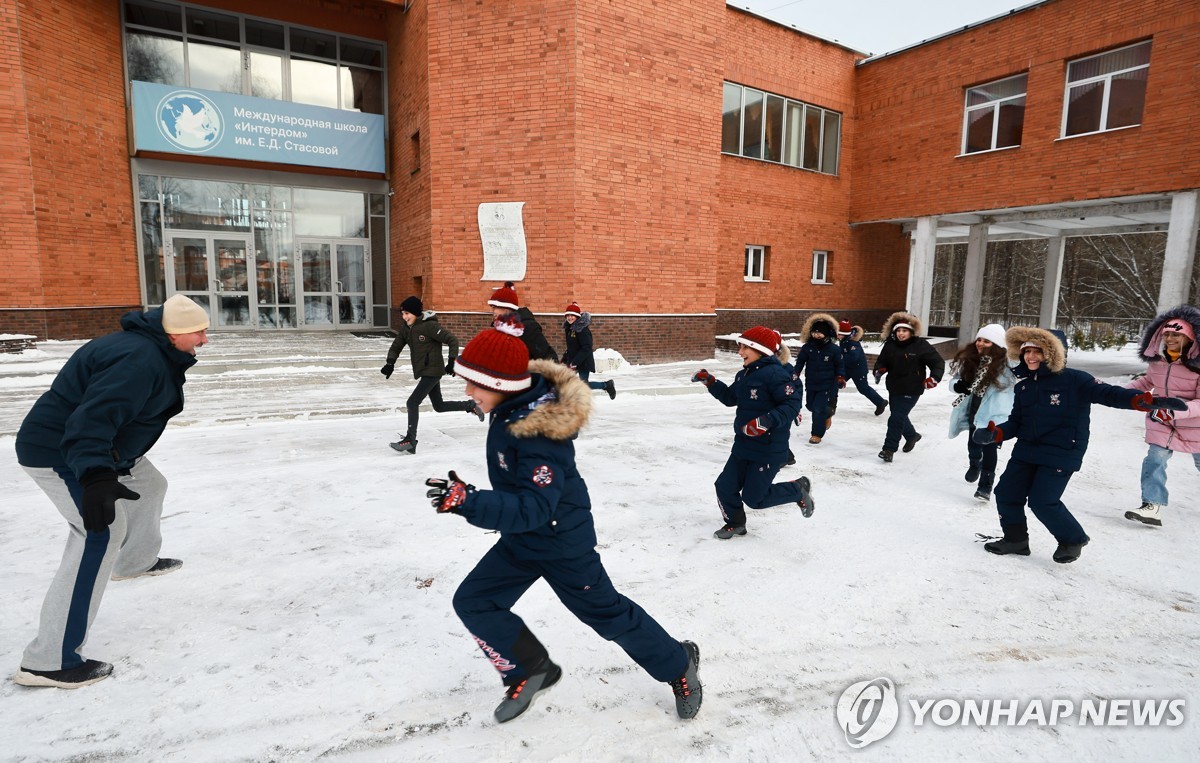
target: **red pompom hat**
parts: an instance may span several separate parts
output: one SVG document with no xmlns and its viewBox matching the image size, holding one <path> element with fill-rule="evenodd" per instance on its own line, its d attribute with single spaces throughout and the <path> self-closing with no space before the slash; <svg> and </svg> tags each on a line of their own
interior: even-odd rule
<svg viewBox="0 0 1200 763">
<path fill-rule="evenodd" d="M 488 301 L 488 305 L 498 307 L 509 309 L 515 311 L 519 309 L 519 302 L 517 294 L 515 291 L 513 282 L 507 281 L 504 286 L 494 290 L 492 296 Z"/>
<path fill-rule="evenodd" d="M 853 333 L 853 326 L 848 320 L 840 320 L 837 333 L 841 336 L 849 335 Z"/>
<path fill-rule="evenodd" d="M 775 330 L 761 326 L 756 326 L 742 333 L 735 341 L 751 348 L 765 355 L 774 356 L 779 350 L 782 344 L 781 334 Z"/>
<path fill-rule="evenodd" d="M 565 309 L 564 314 L 569 316 L 570 315 L 581 316 L 582 312 L 581 309 L 575 301 L 568 305 Z"/>
<path fill-rule="evenodd" d="M 502 392 L 518 392 L 531 388 L 528 348 L 520 338 L 524 331 L 523 325 L 514 317 L 496 320 L 494 326 L 479 333 L 469 342 L 458 357 L 455 366 L 455 374 L 482 388 Z"/>
</svg>

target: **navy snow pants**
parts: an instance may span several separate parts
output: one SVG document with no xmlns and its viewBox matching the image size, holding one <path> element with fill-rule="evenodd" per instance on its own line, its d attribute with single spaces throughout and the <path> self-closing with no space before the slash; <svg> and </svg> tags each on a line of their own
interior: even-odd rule
<svg viewBox="0 0 1200 763">
<path fill-rule="evenodd" d="M 1080 544 L 1089 539 L 1080 524 L 1066 507 L 1061 498 L 1074 472 L 1047 466 L 1038 465 L 1010 457 L 1006 468 L 996 488 L 995 494 L 1001 526 L 1027 524 L 1024 508 L 1027 501 L 1030 509 L 1060 544 Z"/>
<path fill-rule="evenodd" d="M 731 455 L 715 483 L 718 502 L 723 517 L 730 525 L 746 525 L 745 505 L 757 510 L 789 503 L 797 503 L 800 499 L 800 490 L 794 480 L 773 484 L 774 478 L 783 466 L 783 462 L 774 464 L 756 463 Z"/>
</svg>

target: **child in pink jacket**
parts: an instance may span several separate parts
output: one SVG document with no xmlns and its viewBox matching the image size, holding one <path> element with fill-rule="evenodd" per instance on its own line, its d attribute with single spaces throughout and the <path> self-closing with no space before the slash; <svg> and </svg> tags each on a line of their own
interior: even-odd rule
<svg viewBox="0 0 1200 763">
<path fill-rule="evenodd" d="M 1159 315 L 1147 328 L 1142 339 L 1139 356 L 1149 364 L 1147 373 L 1125 386 L 1163 396 L 1177 397 L 1187 402 L 1187 411 L 1153 410 L 1147 414 L 1145 439 L 1148 444 L 1148 452 L 1143 462 L 1141 473 L 1141 507 L 1124 513 L 1126 518 L 1154 526 L 1161 526 L 1161 510 L 1169 503 L 1166 482 L 1166 464 L 1174 452 L 1191 454 L 1195 467 L 1200 471 L 1200 346 L 1195 339 L 1200 333 L 1200 309 L 1190 305 L 1180 305 Z"/>
</svg>

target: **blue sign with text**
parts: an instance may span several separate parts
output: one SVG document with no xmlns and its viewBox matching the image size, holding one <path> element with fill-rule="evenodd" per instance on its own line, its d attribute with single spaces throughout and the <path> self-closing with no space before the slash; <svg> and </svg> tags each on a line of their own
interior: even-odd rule
<svg viewBox="0 0 1200 763">
<path fill-rule="evenodd" d="M 217 92 L 134 81 L 132 85 L 136 150 L 187 154 L 384 173 L 385 169 L 385 119 L 379 115 Z"/>
</svg>

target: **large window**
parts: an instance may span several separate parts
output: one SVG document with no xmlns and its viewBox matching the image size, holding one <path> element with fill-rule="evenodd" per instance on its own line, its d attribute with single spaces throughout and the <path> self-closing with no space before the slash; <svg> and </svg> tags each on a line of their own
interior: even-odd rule
<svg viewBox="0 0 1200 763">
<path fill-rule="evenodd" d="M 962 153 L 967 154 L 1019 146 L 1021 142 L 1025 109 L 1027 82 L 1027 73 L 971 88 L 966 90 Z"/>
<path fill-rule="evenodd" d="M 1148 75 L 1151 43 L 1147 41 L 1068 63 L 1062 136 L 1066 137 L 1139 125 L 1142 118 Z"/>
<path fill-rule="evenodd" d="M 128 79 L 281 100 L 377 114 L 384 114 L 383 44 L 188 5 L 157 0 L 124 0 L 125 30 Z"/>
<path fill-rule="evenodd" d="M 841 115 L 833 111 L 726 81 L 724 85 L 722 125 L 722 153 L 794 166 L 829 174 L 838 174 Z"/>
</svg>

